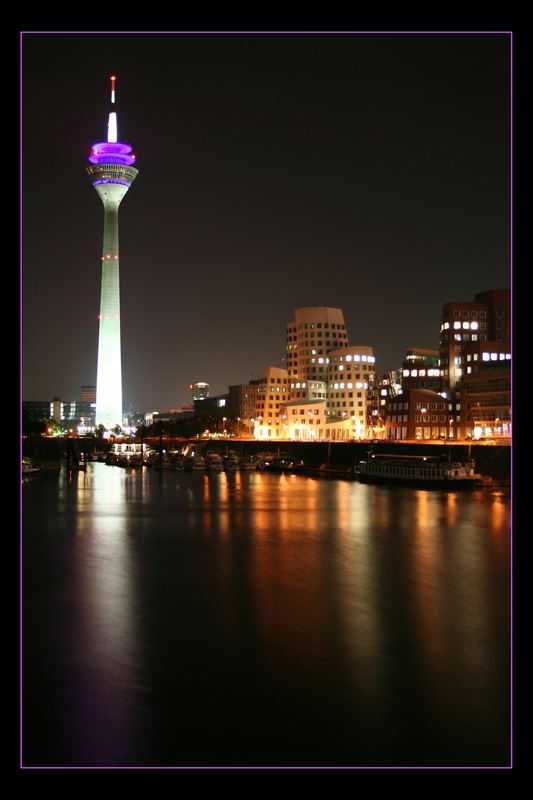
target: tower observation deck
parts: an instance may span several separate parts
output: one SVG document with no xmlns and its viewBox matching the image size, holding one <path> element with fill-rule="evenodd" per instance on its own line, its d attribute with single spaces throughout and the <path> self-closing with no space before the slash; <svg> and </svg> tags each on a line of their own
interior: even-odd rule
<svg viewBox="0 0 533 800">
<path fill-rule="evenodd" d="M 104 226 L 101 287 L 96 394 L 96 426 L 103 424 L 106 430 L 122 424 L 122 389 L 120 311 L 119 258 L 118 211 L 122 200 L 138 173 L 134 166 L 136 159 L 131 146 L 117 141 L 117 117 L 115 105 L 115 76 L 111 76 L 111 110 L 109 114 L 107 141 L 93 144 L 87 169 L 90 179 L 104 206 Z"/>
</svg>

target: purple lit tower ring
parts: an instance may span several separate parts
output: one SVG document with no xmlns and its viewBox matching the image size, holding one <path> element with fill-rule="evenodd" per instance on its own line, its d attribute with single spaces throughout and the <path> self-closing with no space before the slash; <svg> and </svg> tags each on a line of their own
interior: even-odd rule
<svg viewBox="0 0 533 800">
<path fill-rule="evenodd" d="M 103 424 L 107 430 L 122 425 L 122 386 L 120 320 L 119 249 L 118 224 L 118 211 L 120 203 L 139 171 L 133 166 L 136 158 L 128 144 L 117 142 L 117 117 L 115 109 L 115 76 L 111 80 L 111 108 L 108 125 L 108 141 L 93 145 L 87 169 L 90 179 L 104 205 L 104 227 L 98 354 L 96 401 L 96 426 Z"/>
</svg>

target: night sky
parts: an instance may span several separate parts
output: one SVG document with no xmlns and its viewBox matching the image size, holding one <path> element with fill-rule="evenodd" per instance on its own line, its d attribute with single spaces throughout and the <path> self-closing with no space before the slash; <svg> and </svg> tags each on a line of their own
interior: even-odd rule
<svg viewBox="0 0 533 800">
<path fill-rule="evenodd" d="M 406 347 L 438 347 L 441 307 L 447 301 L 472 299 L 475 292 L 510 287 L 510 36 L 494 34 L 340 35 L 42 34 L 22 35 L 23 301 L 23 400 L 77 399 L 82 384 L 96 384 L 103 207 L 85 172 L 91 144 L 106 140 L 110 74 L 116 74 L 119 139 L 133 145 L 140 173 L 120 207 L 120 244 L 123 397 L 140 410 L 166 409 L 191 400 L 188 383 L 206 379 L 213 395 L 259 375 L 263 365 L 284 366 L 285 328 L 296 307 L 319 305 L 343 308 L 351 344 L 373 345 L 379 372 L 400 366 Z"/>
</svg>

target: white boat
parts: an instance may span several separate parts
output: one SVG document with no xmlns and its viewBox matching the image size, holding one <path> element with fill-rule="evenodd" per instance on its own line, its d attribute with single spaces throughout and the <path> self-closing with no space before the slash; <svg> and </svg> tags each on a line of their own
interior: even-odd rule
<svg viewBox="0 0 533 800">
<path fill-rule="evenodd" d="M 126 443 L 123 442 L 114 444 L 108 458 L 108 463 L 115 464 L 126 467 L 142 466 L 148 455 L 146 446 L 139 443 Z"/>
<path fill-rule="evenodd" d="M 408 484 L 433 488 L 473 488 L 483 483 L 482 475 L 475 473 L 475 466 L 472 460 L 464 462 L 455 462 L 434 456 L 379 454 L 370 453 L 367 459 L 359 462 L 355 468 L 355 475 L 361 483 L 389 483 Z"/>
</svg>

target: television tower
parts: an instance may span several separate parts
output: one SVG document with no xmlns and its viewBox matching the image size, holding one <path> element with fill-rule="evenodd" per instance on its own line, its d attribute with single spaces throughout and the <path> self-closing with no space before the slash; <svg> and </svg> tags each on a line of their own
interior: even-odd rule
<svg viewBox="0 0 533 800">
<path fill-rule="evenodd" d="M 103 424 L 107 430 L 118 425 L 122 426 L 122 384 L 121 361 L 118 213 L 119 205 L 138 173 L 134 165 L 136 158 L 128 144 L 118 142 L 117 117 L 115 102 L 115 76 L 111 76 L 111 106 L 109 115 L 107 141 L 94 144 L 89 159 L 90 164 L 87 168 L 91 181 L 104 205 L 104 227 L 98 351 L 95 424 Z"/>
</svg>

